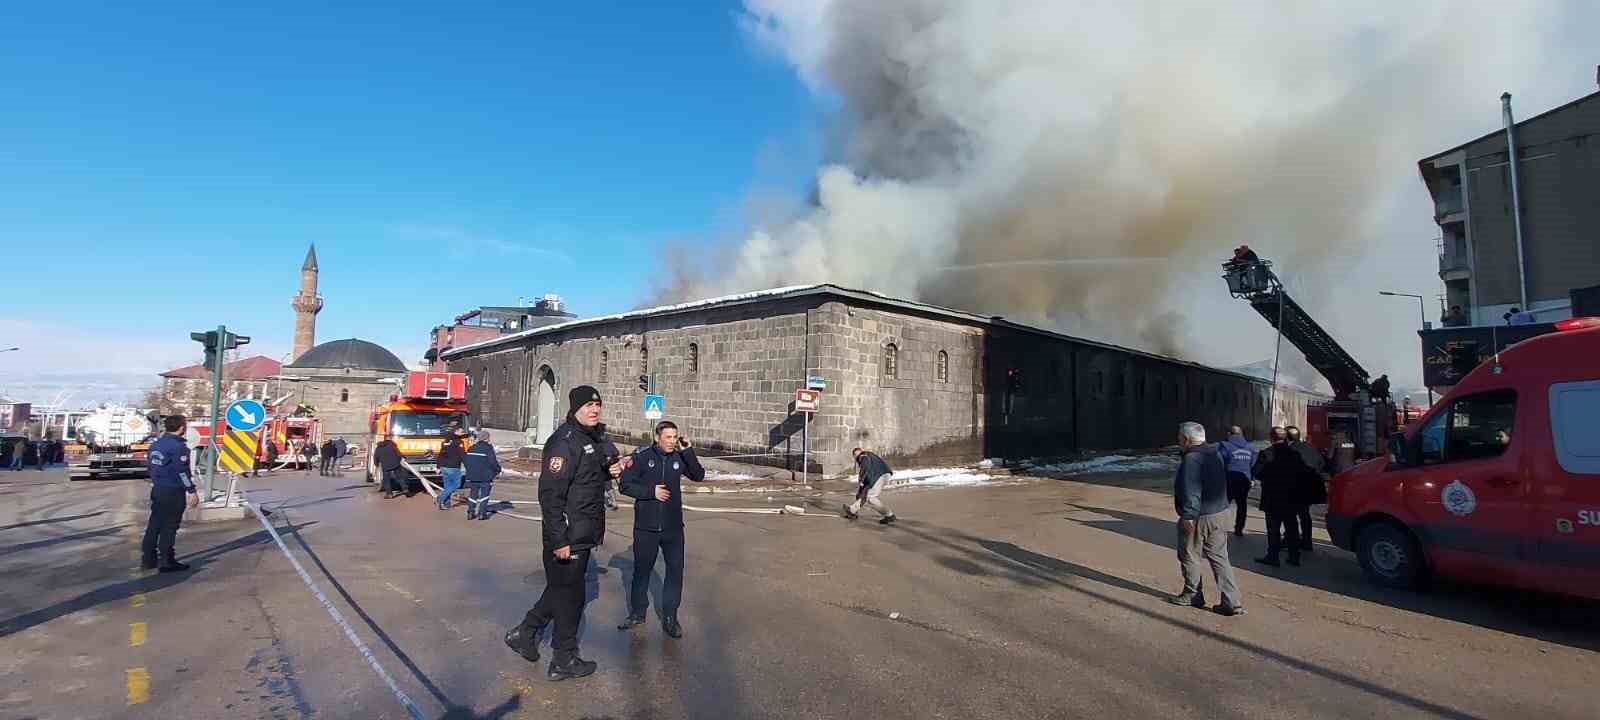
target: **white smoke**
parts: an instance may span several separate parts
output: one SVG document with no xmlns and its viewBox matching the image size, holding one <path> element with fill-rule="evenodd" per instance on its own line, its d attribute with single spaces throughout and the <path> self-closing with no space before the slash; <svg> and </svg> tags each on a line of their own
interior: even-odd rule
<svg viewBox="0 0 1600 720">
<path fill-rule="evenodd" d="M 1600 3 L 1347 0 L 1339 3 L 1221 2 L 1064 2 L 1000 0 L 746 0 L 741 22 L 752 37 L 790 63 L 815 93 L 843 108 L 830 163 L 818 171 L 813 202 L 797 217 L 761 223 L 729 249 L 736 261 L 705 273 L 684 269 L 666 294 L 673 300 L 806 282 L 830 282 L 989 313 L 1210 362 L 1242 362 L 1271 355 L 1270 332 L 1248 308 L 1228 298 L 1216 265 L 1243 242 L 1275 262 L 1293 290 L 1374 374 L 1390 371 L 1400 383 L 1420 375 L 1414 308 L 1376 297 L 1378 288 L 1437 293 L 1430 202 L 1418 176 L 1415 160 L 1495 129 L 1501 90 L 1517 92 L 1525 116 L 1585 92 L 1588 35 L 1572 29 L 1600 27 Z"/>
</svg>

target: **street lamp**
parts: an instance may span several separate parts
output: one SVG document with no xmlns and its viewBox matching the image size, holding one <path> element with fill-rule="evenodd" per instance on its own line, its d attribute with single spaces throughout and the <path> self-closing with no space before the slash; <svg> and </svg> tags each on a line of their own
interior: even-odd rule
<svg viewBox="0 0 1600 720">
<path fill-rule="evenodd" d="M 1425 306 L 1424 297 L 1418 294 L 1404 293 L 1388 291 L 1379 291 L 1379 295 L 1388 296 L 1416 298 L 1419 304 L 1419 319 L 1423 330 L 1428 330 L 1428 324 L 1425 318 Z M 1433 402 L 1434 394 L 1430 386 L 1428 392 L 1430 407 Z"/>
<path fill-rule="evenodd" d="M 18 347 L 10 347 L 8 348 L 0 349 L 0 352 L 4 352 L 17 351 L 21 349 Z"/>
</svg>

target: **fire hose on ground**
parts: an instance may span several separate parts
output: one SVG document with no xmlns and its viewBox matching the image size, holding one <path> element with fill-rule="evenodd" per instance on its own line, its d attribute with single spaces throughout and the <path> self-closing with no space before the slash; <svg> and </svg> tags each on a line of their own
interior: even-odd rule
<svg viewBox="0 0 1600 720">
<path fill-rule="evenodd" d="M 725 508 L 701 507 L 684 504 L 683 509 L 687 511 L 711 513 L 772 515 L 806 515 L 804 508 L 787 504 L 782 508 Z M 442 487 L 432 482 L 402 458 L 402 467 L 419 480 L 428 494 L 437 502 Z M 495 511 L 511 517 L 537 522 L 542 522 L 541 518 L 526 516 L 505 511 Z M 502 500 L 498 501 L 514 505 L 539 505 L 539 501 L 515 500 Z M 618 503 L 618 508 L 632 508 L 632 503 Z M 832 515 L 814 515 L 814 517 L 835 517 Z"/>
</svg>

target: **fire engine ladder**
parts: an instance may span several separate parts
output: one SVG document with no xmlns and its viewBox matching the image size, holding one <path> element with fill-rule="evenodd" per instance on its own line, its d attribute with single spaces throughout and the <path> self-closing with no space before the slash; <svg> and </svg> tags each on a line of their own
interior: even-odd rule
<svg viewBox="0 0 1600 720">
<path fill-rule="evenodd" d="M 1349 400 L 1356 392 L 1369 390 L 1369 373 L 1286 292 L 1282 284 L 1270 268 L 1271 262 L 1256 260 L 1252 262 L 1230 262 L 1223 265 L 1232 297 L 1248 300 L 1253 308 L 1299 350 L 1310 364 L 1329 381 L 1338 400 Z"/>
</svg>

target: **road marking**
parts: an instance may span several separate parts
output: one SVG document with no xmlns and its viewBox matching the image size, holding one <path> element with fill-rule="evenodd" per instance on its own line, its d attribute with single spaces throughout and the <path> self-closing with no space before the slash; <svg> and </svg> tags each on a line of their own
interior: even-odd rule
<svg viewBox="0 0 1600 720">
<path fill-rule="evenodd" d="M 126 672 L 127 705 L 136 705 L 148 702 L 149 696 L 149 675 L 144 667 L 129 668 Z"/>
<path fill-rule="evenodd" d="M 137 647 L 142 646 L 146 642 L 148 631 L 147 623 L 143 622 L 134 622 L 129 624 L 129 643 L 130 647 Z"/>
<path fill-rule="evenodd" d="M 132 608 L 140 608 L 145 606 L 146 602 L 146 595 L 143 593 L 134 593 L 130 599 L 130 604 Z"/>
</svg>

